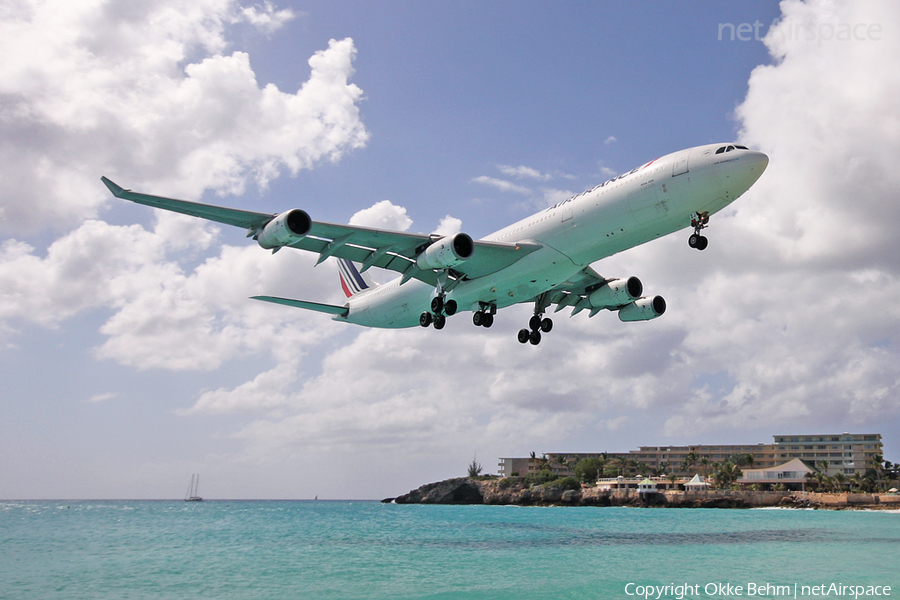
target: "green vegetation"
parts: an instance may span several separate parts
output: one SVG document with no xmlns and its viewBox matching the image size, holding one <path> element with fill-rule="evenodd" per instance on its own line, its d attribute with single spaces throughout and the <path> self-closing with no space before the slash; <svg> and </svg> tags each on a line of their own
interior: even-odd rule
<svg viewBox="0 0 900 600">
<path fill-rule="evenodd" d="M 478 462 L 474 456 L 472 462 L 468 466 L 468 478 L 475 478 L 480 476 L 482 471 L 482 465 Z"/>
<path fill-rule="evenodd" d="M 548 488 L 571 490 L 581 490 L 581 483 L 574 477 L 568 476 L 553 480 L 543 485 L 543 487 Z"/>
<path fill-rule="evenodd" d="M 575 477 L 582 483 L 592 485 L 599 479 L 606 462 L 598 458 L 587 458 L 579 461 L 576 465 L 574 471 Z"/>
</svg>

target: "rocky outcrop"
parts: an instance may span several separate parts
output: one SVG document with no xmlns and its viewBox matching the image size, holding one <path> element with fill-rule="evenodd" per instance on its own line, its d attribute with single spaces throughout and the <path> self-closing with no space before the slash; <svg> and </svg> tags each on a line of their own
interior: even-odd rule
<svg viewBox="0 0 900 600">
<path fill-rule="evenodd" d="M 458 478 L 427 484 L 398 497 L 385 499 L 384 502 L 394 502 L 398 504 L 471 504 L 537 506 L 646 506 L 697 508 L 747 508 L 757 506 L 776 506 L 788 495 L 783 493 L 715 492 L 687 493 L 683 492 L 649 493 L 640 494 L 635 490 L 602 490 L 569 486 L 556 487 L 551 484 L 533 486 L 526 483 L 524 478 L 484 479 Z"/>
<path fill-rule="evenodd" d="M 457 478 L 424 485 L 417 489 L 396 498 L 386 499 L 385 502 L 393 501 L 398 504 L 484 504 L 483 494 L 477 480 L 466 478 Z"/>
<path fill-rule="evenodd" d="M 434 504 L 471 504 L 537 506 L 649 506 L 680 508 L 742 508 L 765 507 L 818 508 L 842 509 L 847 508 L 900 508 L 900 495 L 849 494 L 821 494 L 790 492 L 718 491 L 687 492 L 678 491 L 647 493 L 642 494 L 634 490 L 599 490 L 595 488 L 581 488 L 573 489 L 569 486 L 555 487 L 551 484 L 531 486 L 522 478 L 484 479 L 458 478 L 427 484 L 402 496 L 385 499 L 384 502 Z"/>
</svg>

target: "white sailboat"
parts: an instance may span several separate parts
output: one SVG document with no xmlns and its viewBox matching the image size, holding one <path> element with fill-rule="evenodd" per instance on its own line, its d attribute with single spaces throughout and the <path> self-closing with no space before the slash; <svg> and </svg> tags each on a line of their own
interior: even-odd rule
<svg viewBox="0 0 900 600">
<path fill-rule="evenodd" d="M 199 474 L 193 475 L 192 473 L 192 477 L 190 485 L 185 497 L 185 501 L 198 502 L 203 501 L 202 497 L 200 497 L 198 493 L 199 483 Z"/>
</svg>

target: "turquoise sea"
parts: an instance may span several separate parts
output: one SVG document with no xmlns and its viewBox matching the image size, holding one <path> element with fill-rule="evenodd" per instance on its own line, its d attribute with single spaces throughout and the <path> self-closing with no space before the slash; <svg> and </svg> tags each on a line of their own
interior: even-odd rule
<svg viewBox="0 0 900 600">
<path fill-rule="evenodd" d="M 888 512 L 606 508 L 530 508 L 514 507 L 395 505 L 364 501 L 55 501 L 0 502 L 0 599 L 298 599 L 575 599 L 788 597 L 871 598 L 900 597 L 900 514 Z"/>
</svg>

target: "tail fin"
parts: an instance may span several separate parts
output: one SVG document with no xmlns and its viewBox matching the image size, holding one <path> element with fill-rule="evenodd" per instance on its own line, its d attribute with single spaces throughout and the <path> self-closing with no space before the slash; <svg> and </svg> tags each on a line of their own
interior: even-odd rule
<svg viewBox="0 0 900 600">
<path fill-rule="evenodd" d="M 341 285 L 345 296 L 349 298 L 365 290 L 376 286 L 365 275 L 361 273 L 351 261 L 342 258 L 338 258 L 339 273 Z"/>
</svg>

